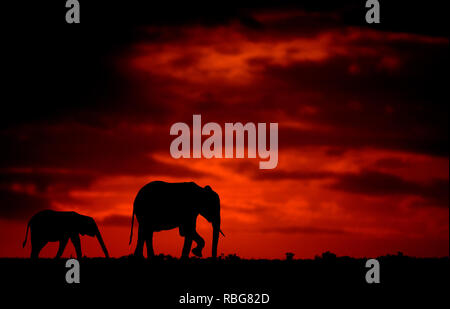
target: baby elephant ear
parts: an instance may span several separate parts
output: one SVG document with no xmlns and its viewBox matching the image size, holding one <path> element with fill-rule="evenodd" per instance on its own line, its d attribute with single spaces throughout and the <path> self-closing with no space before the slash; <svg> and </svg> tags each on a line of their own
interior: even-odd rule
<svg viewBox="0 0 450 309">
<path fill-rule="evenodd" d="M 204 187 L 206 190 L 212 191 L 212 188 L 208 185 Z"/>
</svg>

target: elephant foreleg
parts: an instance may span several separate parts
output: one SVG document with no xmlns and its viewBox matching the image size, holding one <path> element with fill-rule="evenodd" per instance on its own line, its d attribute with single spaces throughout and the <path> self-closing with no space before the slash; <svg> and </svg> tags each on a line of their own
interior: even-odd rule
<svg viewBox="0 0 450 309">
<path fill-rule="evenodd" d="M 61 257 L 67 244 L 68 240 L 68 238 L 65 238 L 59 241 L 59 247 L 55 258 L 57 259 Z"/>
<path fill-rule="evenodd" d="M 143 249 L 145 238 L 143 226 L 140 222 L 139 224 L 138 233 L 138 238 L 136 248 L 134 254 L 134 256 L 139 257 L 143 257 Z"/>
<path fill-rule="evenodd" d="M 151 231 L 146 231 L 146 236 L 145 241 L 147 249 L 147 258 L 151 258 L 154 256 L 153 243 L 153 231 L 149 230 Z"/>
<path fill-rule="evenodd" d="M 46 242 L 45 241 L 37 240 L 32 238 L 32 239 L 31 243 L 32 247 L 30 258 L 35 259 L 37 259 L 39 255 L 39 254 L 42 249 L 46 244 Z"/>
<path fill-rule="evenodd" d="M 191 249 L 192 241 L 192 235 L 189 234 L 185 236 L 184 244 L 182 252 L 182 258 L 188 258 Z"/>
<path fill-rule="evenodd" d="M 78 234 L 76 234 L 70 237 L 70 238 L 75 248 L 76 253 L 77 257 L 77 259 L 81 259 L 82 257 L 82 253 L 81 249 L 80 238 Z"/>
<path fill-rule="evenodd" d="M 205 244 L 205 242 L 203 238 L 195 231 L 194 231 L 193 235 L 193 239 L 196 243 L 197 245 L 192 251 L 193 254 L 199 257 L 202 257 L 202 249 L 204 248 Z"/>
</svg>

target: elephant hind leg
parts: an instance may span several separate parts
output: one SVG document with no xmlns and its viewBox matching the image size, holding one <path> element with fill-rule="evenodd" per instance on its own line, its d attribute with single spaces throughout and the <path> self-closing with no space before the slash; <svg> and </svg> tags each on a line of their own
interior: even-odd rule
<svg viewBox="0 0 450 309">
<path fill-rule="evenodd" d="M 145 238 L 143 226 L 140 222 L 139 224 L 138 233 L 138 238 L 136 248 L 134 254 L 134 256 L 139 257 L 143 257 L 143 250 Z"/>
<path fill-rule="evenodd" d="M 81 259 L 82 257 L 82 252 L 81 247 L 80 238 L 78 234 L 75 234 L 70 237 L 70 238 L 73 245 L 74 245 L 77 257 L 77 259 Z"/>
<path fill-rule="evenodd" d="M 146 231 L 145 236 L 145 241 L 147 249 L 147 258 L 151 259 L 150 258 L 154 257 L 153 242 L 153 231 L 149 229 L 149 230 Z"/>
</svg>

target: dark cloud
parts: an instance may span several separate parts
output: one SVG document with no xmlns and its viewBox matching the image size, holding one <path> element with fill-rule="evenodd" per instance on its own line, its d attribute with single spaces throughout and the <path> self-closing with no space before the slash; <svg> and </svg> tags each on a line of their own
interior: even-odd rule
<svg viewBox="0 0 450 309">
<path fill-rule="evenodd" d="M 384 158 L 378 160 L 374 163 L 374 167 L 381 168 L 386 168 L 393 169 L 402 168 L 411 167 L 411 164 L 404 160 L 396 158 Z"/>
<path fill-rule="evenodd" d="M 448 44 L 435 44 L 424 48 L 422 43 L 411 44 L 407 50 L 399 50 L 388 42 L 380 43 L 379 50 L 392 49 L 396 58 L 404 64 L 392 73 L 377 70 L 378 63 L 383 61 L 383 53 L 378 53 L 373 41 L 368 45 L 378 55 L 373 57 L 335 57 L 323 62 L 303 62 L 284 67 L 271 65 L 266 66 L 263 74 L 267 79 L 267 86 L 261 92 L 269 95 L 270 90 L 274 93 L 289 93 L 288 97 L 281 96 L 273 100 L 271 108 L 282 106 L 287 114 L 294 116 L 299 120 L 330 128 L 328 131 L 310 131 L 280 128 L 280 147 L 294 145 L 317 145 L 321 144 L 333 146 L 358 147 L 371 146 L 377 148 L 395 149 L 437 155 L 448 155 L 448 104 L 448 96 L 443 83 L 445 74 L 444 69 L 448 63 Z M 316 114 L 303 114 L 299 108 L 299 102 L 307 102 L 318 110 Z M 349 69 L 355 61 L 363 72 L 358 74 L 350 74 Z M 326 97 L 320 95 L 326 91 Z"/>
<path fill-rule="evenodd" d="M 39 210 L 54 208 L 52 203 L 55 198 L 66 201 L 77 201 L 69 195 L 71 190 L 82 189 L 88 189 L 95 177 L 92 175 L 72 170 L 68 170 L 29 168 L 3 168 L 0 172 L 0 199 L 3 203 L 0 207 L 0 218 L 26 219 Z"/>
<path fill-rule="evenodd" d="M 169 128 L 165 131 L 158 127 L 145 128 L 129 126 L 108 129 L 79 125 L 69 124 L 65 125 L 32 127 L 14 131 L 0 136 L 0 140 L 5 147 L 0 156 L 0 167 L 6 168 L 11 167 L 32 167 L 36 168 L 65 169 L 71 170 L 73 174 L 66 175 L 59 173 L 58 178 L 53 180 L 78 179 L 107 174 L 112 175 L 141 175 L 162 173 L 166 175 L 182 175 L 194 177 L 203 174 L 186 167 L 180 167 L 160 162 L 151 157 L 153 152 L 169 151 L 170 141 Z M 41 177 L 43 181 L 49 181 L 57 175 L 36 175 L 32 177 Z M 13 175 L 17 178 L 23 176 Z M 83 172 L 88 176 L 82 176 Z"/>
<path fill-rule="evenodd" d="M 301 181 L 316 180 L 325 179 L 334 177 L 337 174 L 329 171 L 323 171 L 299 170 L 291 171 L 278 169 L 266 170 L 260 170 L 258 166 L 258 161 L 236 161 L 232 162 L 226 163 L 226 166 L 231 169 L 235 172 L 241 175 L 246 175 L 250 178 L 261 180 L 297 180 Z"/>
<path fill-rule="evenodd" d="M 437 206 L 445 208 L 449 208 L 449 180 L 434 179 L 428 186 L 423 186 L 421 190 L 421 194 L 422 200 L 414 203 L 419 206 Z"/>
<path fill-rule="evenodd" d="M 119 226 L 130 226 L 131 222 L 131 213 L 130 216 L 126 216 L 117 214 L 113 214 L 108 216 L 107 216 L 100 220 L 98 224 L 100 225 Z"/>
<path fill-rule="evenodd" d="M 18 219 L 22 220 L 30 217 L 38 211 L 52 208 L 51 203 L 49 199 L 45 197 L 37 195 L 32 195 L 27 193 L 21 192 L 15 192 L 10 190 L 0 189 L 0 200 L 2 204 L 0 208 L 0 217 L 10 219 Z"/>
<path fill-rule="evenodd" d="M 279 233 L 292 235 L 293 234 L 324 234 L 337 235 L 349 233 L 342 229 L 324 228 L 313 226 L 280 226 L 276 227 L 265 228 L 261 229 L 261 232 L 268 233 Z"/>
<path fill-rule="evenodd" d="M 262 171 L 255 172 L 255 176 L 259 179 L 278 180 L 309 180 L 324 179 L 333 177 L 334 173 L 330 172 L 318 171 L 284 171 L 268 170 L 260 172 Z"/>
<path fill-rule="evenodd" d="M 418 184 L 405 180 L 397 176 L 379 172 L 366 170 L 359 173 L 342 175 L 338 178 L 337 182 L 330 186 L 332 188 L 338 190 L 355 193 L 370 195 L 408 194 L 415 193 L 420 187 Z"/>
<path fill-rule="evenodd" d="M 330 185 L 331 189 L 357 194 L 372 196 L 399 195 L 407 195 L 418 196 L 424 200 L 417 205 L 445 207 L 449 207 L 449 181 L 441 179 L 432 180 L 430 183 L 420 183 L 409 181 L 395 175 L 368 170 L 363 170 L 362 172 L 352 174 L 350 173 L 337 176 L 334 184 Z"/>
<path fill-rule="evenodd" d="M 368 148 L 395 150 L 402 151 L 440 156 L 444 157 L 448 155 L 449 151 L 447 140 L 445 136 L 430 136 L 422 138 L 417 138 L 417 136 L 409 134 L 402 135 L 392 134 L 392 131 L 388 132 L 382 129 L 369 132 L 357 127 L 352 130 L 341 130 L 338 128 L 326 132 L 316 131 L 307 131 L 299 129 L 279 127 L 279 145 L 280 149 L 285 149 L 312 146 L 320 146 L 339 147 L 349 149 L 357 149 Z"/>
<path fill-rule="evenodd" d="M 18 185 L 24 187 L 31 186 L 38 193 L 45 193 L 53 185 L 57 185 L 59 191 L 66 191 L 70 189 L 88 188 L 94 179 L 95 177 L 90 174 L 81 173 L 73 170 L 67 170 L 61 171 L 49 169 L 42 169 L 24 168 L 22 169 L 6 169 L 0 172 L 0 186 L 3 188 L 10 188 L 15 185 Z"/>
<path fill-rule="evenodd" d="M 421 183 L 408 180 L 393 174 L 378 171 L 377 169 L 382 168 L 392 169 L 401 168 L 412 168 L 413 166 L 406 161 L 395 158 L 385 158 L 377 160 L 373 165 L 371 169 L 364 169 L 360 172 L 356 173 L 346 173 L 321 170 L 312 171 L 304 170 L 289 171 L 277 169 L 271 170 L 258 170 L 257 163 L 248 161 L 240 162 L 233 162 L 226 165 L 240 175 L 247 175 L 250 179 L 267 180 L 275 181 L 280 180 L 292 180 L 302 182 L 313 180 L 328 180 L 333 183 L 330 185 L 325 185 L 325 188 L 329 188 L 350 193 L 371 196 L 414 196 L 420 199 L 412 202 L 413 205 L 421 207 L 428 206 L 449 207 L 449 183 L 448 179 L 431 179 L 430 181 Z M 243 208 L 243 212 L 248 210 L 252 211 L 252 208 Z M 236 211 L 240 211 L 239 207 Z"/>
<path fill-rule="evenodd" d="M 273 206 L 263 205 L 253 205 L 245 207 L 243 206 L 239 206 L 222 204 L 221 207 L 224 211 L 229 212 L 235 212 L 241 214 L 245 214 L 256 215 L 263 218 L 271 212 L 269 211 L 274 209 L 274 207 Z"/>
</svg>

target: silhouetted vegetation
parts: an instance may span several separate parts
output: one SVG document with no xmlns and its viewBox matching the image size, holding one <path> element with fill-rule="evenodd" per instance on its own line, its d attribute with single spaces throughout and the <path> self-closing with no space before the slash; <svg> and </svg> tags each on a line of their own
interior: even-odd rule
<svg viewBox="0 0 450 309">
<path fill-rule="evenodd" d="M 285 252 L 286 258 L 287 261 L 292 261 L 295 255 L 295 254 L 291 252 L 287 252 L 286 254 Z"/>
<path fill-rule="evenodd" d="M 132 255 L 108 259 L 82 257 L 81 262 L 84 284 L 101 281 L 112 282 L 108 279 L 114 274 L 114 281 L 121 281 L 121 279 L 134 279 L 135 274 L 145 275 L 147 271 L 150 278 L 154 278 L 159 275 L 164 279 L 163 271 L 176 272 L 190 272 L 207 273 L 212 270 L 222 274 L 215 279 L 217 284 L 234 281 L 229 279 L 234 276 L 241 278 L 235 284 L 247 282 L 270 283 L 274 278 L 281 277 L 284 270 L 292 274 L 298 273 L 299 282 L 304 281 L 311 282 L 320 281 L 326 277 L 326 281 L 345 282 L 353 284 L 365 284 L 364 274 L 367 270 L 365 266 L 366 258 L 338 257 L 330 252 L 324 252 L 321 256 L 317 256 L 313 259 L 294 259 L 294 254 L 287 252 L 285 260 L 277 259 L 242 259 L 237 254 L 221 255 L 217 259 L 192 257 L 184 260 L 168 255 L 160 254 L 153 257 L 153 259 L 139 258 Z M 382 270 L 382 281 L 384 285 L 402 281 L 406 278 L 411 277 L 434 279 L 443 276 L 448 270 L 449 258 L 416 258 L 399 254 L 378 257 Z M 17 281 L 24 282 L 39 282 L 43 280 L 52 283 L 61 283 L 61 278 L 53 280 L 53 276 L 66 271 L 64 267 L 66 259 L 57 260 L 42 258 L 34 261 L 26 258 L 0 258 L 0 270 L 3 278 L 7 278 L 11 282 Z M 200 284 L 206 283 L 205 277 L 199 276 L 191 281 Z M 46 276 L 35 275 L 46 272 Z M 258 278 L 263 280 L 254 280 Z"/>
<path fill-rule="evenodd" d="M 142 295 L 167 306 L 176 305 L 178 297 L 188 291 L 200 295 L 220 295 L 224 293 L 267 293 L 271 295 L 271 304 L 278 308 L 289 305 L 300 297 L 304 298 L 320 291 L 328 293 L 339 293 L 348 297 L 370 295 L 371 298 L 381 296 L 380 292 L 398 293 L 401 288 L 410 298 L 421 294 L 410 293 L 414 289 L 422 291 L 424 288 L 441 289 L 448 287 L 449 258 L 415 258 L 397 254 L 378 257 L 381 267 L 381 284 L 367 284 L 365 280 L 367 258 L 339 257 L 329 251 L 313 259 L 294 259 L 294 254 L 286 254 L 286 259 L 271 260 L 259 259 L 242 259 L 237 254 L 221 255 L 217 259 L 207 258 L 193 258 L 182 260 L 169 255 L 159 254 L 151 260 L 136 257 L 132 255 L 109 259 L 99 258 L 84 258 L 80 260 L 81 274 L 81 283 L 77 285 L 70 285 L 65 282 L 65 259 L 41 259 L 35 260 L 15 258 L 0 258 L 0 271 L 3 283 L 7 283 L 6 290 L 47 294 L 54 288 L 68 293 L 68 297 L 80 297 L 85 294 L 99 300 L 103 298 L 113 303 L 117 297 L 129 298 L 129 295 Z M 333 301 L 333 298 L 325 297 L 321 301 Z"/>
</svg>

